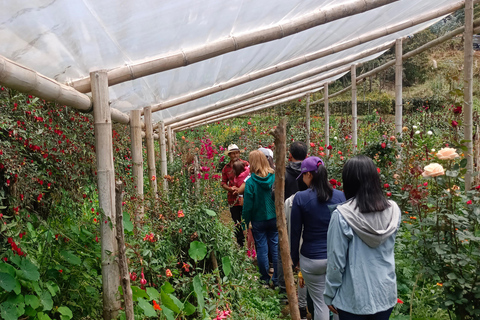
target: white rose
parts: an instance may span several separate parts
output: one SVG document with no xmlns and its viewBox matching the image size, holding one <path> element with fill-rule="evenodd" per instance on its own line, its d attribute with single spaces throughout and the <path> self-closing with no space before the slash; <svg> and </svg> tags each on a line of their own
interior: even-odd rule
<svg viewBox="0 0 480 320">
<path fill-rule="evenodd" d="M 440 164 L 436 163 L 432 163 L 424 167 L 424 171 L 422 174 L 423 177 L 434 177 L 444 175 L 444 169 Z"/>
<path fill-rule="evenodd" d="M 414 125 L 412 128 L 415 129 L 419 128 L 418 127 Z"/>
<path fill-rule="evenodd" d="M 458 152 L 457 154 L 456 149 L 452 148 L 444 148 L 440 150 L 439 150 L 436 156 L 437 156 L 438 159 L 443 160 L 454 160 L 454 159 L 459 157 Z"/>
<path fill-rule="evenodd" d="M 428 135 L 432 135 L 434 133 L 432 131 L 428 131 L 427 133 Z"/>
<path fill-rule="evenodd" d="M 334 137 L 335 140 L 337 140 L 337 137 Z"/>
<path fill-rule="evenodd" d="M 431 152 L 435 152 L 435 149 L 433 148 L 432 147 Z"/>
<path fill-rule="evenodd" d="M 420 134 L 420 131 L 418 129 L 415 133 L 416 135 Z"/>
</svg>

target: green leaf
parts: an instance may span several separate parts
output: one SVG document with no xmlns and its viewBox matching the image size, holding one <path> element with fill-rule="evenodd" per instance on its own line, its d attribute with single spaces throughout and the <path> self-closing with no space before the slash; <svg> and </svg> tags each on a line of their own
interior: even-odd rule
<svg viewBox="0 0 480 320">
<path fill-rule="evenodd" d="M 167 293 L 172 293 L 174 292 L 174 288 L 172 286 L 169 282 L 166 282 L 162 285 L 161 290 L 162 290 Z"/>
<path fill-rule="evenodd" d="M 33 309 L 35 309 L 40 305 L 40 301 L 37 296 L 31 295 L 26 295 L 25 298 L 25 303 L 26 305 L 30 305 Z"/>
<path fill-rule="evenodd" d="M 53 301 L 51 296 L 49 292 L 44 290 L 40 296 L 40 300 L 43 306 L 43 311 L 48 311 L 52 309 L 53 307 Z"/>
<path fill-rule="evenodd" d="M 64 306 L 58 308 L 58 313 L 59 311 L 62 315 L 62 319 L 64 317 L 66 317 L 67 320 L 68 318 L 68 320 L 73 318 L 73 316 L 72 312 L 68 307 Z"/>
<path fill-rule="evenodd" d="M 462 159 L 460 162 L 460 166 L 461 168 L 465 168 L 467 164 L 467 159 Z"/>
<path fill-rule="evenodd" d="M 12 275 L 10 276 L 15 277 L 16 273 L 16 271 L 14 267 L 6 263 L 1 262 L 0 265 L 0 272 L 6 273 Z"/>
<path fill-rule="evenodd" d="M 153 307 L 149 302 L 142 298 L 138 298 L 138 306 L 144 311 L 144 315 L 148 317 L 153 317 L 157 316 L 157 314 Z"/>
<path fill-rule="evenodd" d="M 51 281 L 46 284 L 47 289 L 48 289 L 52 296 L 56 296 L 56 295 L 60 290 L 57 284 Z"/>
<path fill-rule="evenodd" d="M 136 286 L 131 286 L 132 292 L 132 297 L 133 301 L 137 301 L 139 297 L 140 298 L 143 298 L 148 299 L 149 297 L 147 293 L 143 290 L 140 288 Z"/>
<path fill-rule="evenodd" d="M 170 309 L 174 312 L 176 313 L 180 313 L 181 310 L 179 308 L 172 299 L 170 295 L 161 290 L 161 299 L 162 305 L 163 305 Z"/>
<path fill-rule="evenodd" d="M 52 320 L 48 315 L 43 313 L 44 312 L 39 312 L 37 315 L 38 319 L 41 320 Z"/>
<path fill-rule="evenodd" d="M 130 219 L 130 215 L 127 213 L 123 213 L 123 221 L 124 229 L 129 232 L 132 232 L 134 227 L 133 224 Z"/>
<path fill-rule="evenodd" d="M 202 314 L 204 307 L 204 300 L 203 293 L 202 284 L 201 280 L 200 275 L 197 274 L 194 278 L 193 281 L 194 292 L 195 292 L 197 298 L 199 313 Z"/>
<path fill-rule="evenodd" d="M 208 215 L 213 217 L 217 216 L 216 212 L 212 210 L 208 209 L 204 209 L 207 214 Z"/>
<path fill-rule="evenodd" d="M 149 297 L 150 302 L 152 300 L 158 300 L 158 299 L 160 296 L 160 294 L 155 288 L 151 287 L 147 287 L 146 290 L 147 293 Z"/>
<path fill-rule="evenodd" d="M 15 304 L 11 302 L 7 301 L 6 301 L 1 304 L 0 305 L 0 314 L 2 319 L 7 320 L 17 320 L 19 316 L 21 316 L 22 315 L 18 314 L 17 308 Z"/>
<path fill-rule="evenodd" d="M 25 311 L 25 315 L 32 317 L 36 316 L 37 315 L 37 311 L 33 308 L 30 306 L 26 306 Z"/>
<path fill-rule="evenodd" d="M 454 273 L 450 273 L 446 275 L 448 276 L 447 277 L 452 280 L 458 279 L 456 274 Z"/>
<path fill-rule="evenodd" d="M 16 288 L 16 279 L 11 276 L 10 274 L 1 272 L 3 273 L 0 273 L 0 287 L 2 287 L 5 291 L 9 292 Z"/>
<path fill-rule="evenodd" d="M 22 273 L 22 275 L 25 279 L 33 281 L 37 281 L 38 280 L 40 276 L 37 266 L 36 266 L 29 260 L 25 258 L 26 259 L 22 259 L 19 266 Z"/>
<path fill-rule="evenodd" d="M 60 252 L 60 254 L 64 260 L 74 265 L 80 265 L 82 261 L 81 260 L 80 258 L 75 255 L 72 251 L 68 251 L 64 250 Z"/>
<path fill-rule="evenodd" d="M 192 304 L 187 301 L 185 304 L 184 309 L 185 314 L 188 316 L 193 315 L 191 314 L 195 313 L 196 309 Z"/>
<path fill-rule="evenodd" d="M 169 294 L 169 296 L 175 304 L 180 310 L 183 310 L 184 306 L 184 304 L 177 298 L 173 295 L 171 294 Z"/>
<path fill-rule="evenodd" d="M 190 257 L 195 260 L 195 262 L 202 260 L 206 255 L 207 251 L 207 248 L 205 244 L 201 242 L 197 241 L 194 241 L 190 243 L 190 248 L 188 252 Z"/>
<path fill-rule="evenodd" d="M 164 306 L 162 306 L 162 312 L 165 316 L 167 319 L 168 320 L 175 320 L 175 315 L 173 311 Z"/>
<path fill-rule="evenodd" d="M 230 273 L 231 273 L 231 262 L 229 257 L 227 256 L 223 257 L 222 258 L 222 268 L 224 273 L 227 278 Z"/>
</svg>

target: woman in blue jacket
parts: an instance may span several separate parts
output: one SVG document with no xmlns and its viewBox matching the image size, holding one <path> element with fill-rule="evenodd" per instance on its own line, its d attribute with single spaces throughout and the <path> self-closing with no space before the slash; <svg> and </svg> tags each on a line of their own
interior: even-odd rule
<svg viewBox="0 0 480 320">
<path fill-rule="evenodd" d="M 324 299 L 330 310 L 339 314 L 341 320 L 388 320 L 391 312 L 397 301 L 397 292 L 394 253 L 395 237 L 400 224 L 401 215 L 400 210 L 395 202 L 387 200 L 382 189 L 379 175 L 376 166 L 370 158 L 361 155 L 348 160 L 344 167 L 342 175 L 345 195 L 348 201 L 341 205 L 333 212 L 328 231 L 328 258 L 326 284 Z"/>
<path fill-rule="evenodd" d="M 327 264 L 327 232 L 330 221 L 331 213 L 329 206 L 337 204 L 345 201 L 345 195 L 340 191 L 333 189 L 328 180 L 327 172 L 322 160 L 317 157 L 309 157 L 304 160 L 301 165 L 301 174 L 297 179 L 302 178 L 309 189 L 296 193 L 293 203 L 291 213 L 291 253 L 292 261 L 295 266 L 299 264 L 308 291 L 314 303 L 314 320 L 329 320 L 329 310 L 323 299 L 323 294 L 325 286 L 325 276 Z M 299 254 L 300 238 L 304 238 Z"/>
</svg>

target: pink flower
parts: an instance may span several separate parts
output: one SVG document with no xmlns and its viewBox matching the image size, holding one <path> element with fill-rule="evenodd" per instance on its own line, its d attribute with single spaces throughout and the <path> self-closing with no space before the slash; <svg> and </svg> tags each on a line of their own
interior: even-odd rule
<svg viewBox="0 0 480 320">
<path fill-rule="evenodd" d="M 454 128 L 458 126 L 458 122 L 454 120 L 452 120 L 451 124 L 453 128 L 454 126 Z"/>
<path fill-rule="evenodd" d="M 472 204 L 472 200 L 469 200 L 465 203 L 468 205 Z"/>
</svg>

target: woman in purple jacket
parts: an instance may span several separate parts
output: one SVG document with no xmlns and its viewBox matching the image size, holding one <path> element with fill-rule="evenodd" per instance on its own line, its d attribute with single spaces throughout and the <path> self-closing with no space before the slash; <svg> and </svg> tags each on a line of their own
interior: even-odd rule
<svg viewBox="0 0 480 320">
<path fill-rule="evenodd" d="M 296 193 L 293 203 L 291 214 L 291 253 L 292 261 L 295 266 L 299 264 L 309 293 L 314 303 L 314 316 L 315 320 L 329 320 L 329 310 L 324 301 L 323 294 L 325 287 L 325 280 L 327 261 L 327 233 L 331 215 L 329 206 L 341 203 L 346 200 L 343 192 L 333 189 L 328 180 L 327 172 L 322 160 L 317 157 L 309 157 L 302 162 L 301 169 L 301 174 L 297 179 L 302 178 L 305 183 L 310 189 Z M 300 238 L 304 238 L 299 254 Z"/>
</svg>

